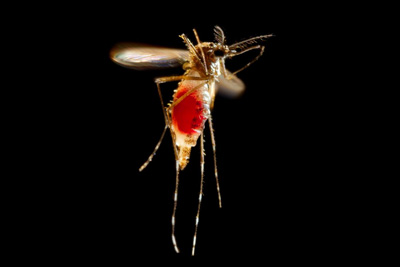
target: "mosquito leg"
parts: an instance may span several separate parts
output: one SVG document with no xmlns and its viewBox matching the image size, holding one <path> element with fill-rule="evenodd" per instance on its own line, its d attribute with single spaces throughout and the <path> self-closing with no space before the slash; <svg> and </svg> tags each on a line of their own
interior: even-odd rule
<svg viewBox="0 0 400 267">
<path fill-rule="evenodd" d="M 191 41 L 187 38 L 185 34 L 180 35 L 180 36 L 183 40 L 191 54 L 199 61 L 205 70 L 206 68 L 204 64 L 201 60 L 200 56 L 197 51 L 195 47 Z"/>
<path fill-rule="evenodd" d="M 253 63 L 259 59 L 259 57 L 261 57 L 264 51 L 265 47 L 259 45 L 257 46 L 250 47 L 234 55 L 234 56 L 239 55 L 248 51 L 255 49 L 260 49 L 260 53 L 251 61 L 245 65 L 245 66 L 229 75 L 227 78 L 228 79 L 235 75 L 239 72 L 245 69 L 251 65 Z"/>
<path fill-rule="evenodd" d="M 220 190 L 218 175 L 217 167 L 216 154 L 216 146 L 214 132 L 211 114 L 210 117 L 208 119 L 210 131 L 212 147 L 213 148 L 214 166 L 215 176 L 217 189 L 219 202 L 219 207 L 222 208 L 222 204 Z"/>
<path fill-rule="evenodd" d="M 155 81 L 158 91 L 165 121 L 166 126 L 159 142 L 160 144 L 165 133 L 167 126 L 170 130 L 171 136 L 172 137 L 174 153 L 175 157 L 176 169 L 176 179 L 174 195 L 174 204 L 171 221 L 172 228 L 171 235 L 175 251 L 179 254 L 179 249 L 177 243 L 175 235 L 175 216 L 177 207 L 178 199 L 179 177 L 179 172 L 180 168 L 179 167 L 178 148 L 176 144 L 176 138 L 171 126 L 170 108 L 172 107 L 184 99 L 189 94 L 185 94 L 176 101 L 167 109 L 165 107 L 160 87 L 160 84 L 163 83 L 182 80 L 206 80 L 203 78 L 198 77 L 182 76 L 171 76 L 169 77 L 164 77 L 156 78 Z M 199 88 L 197 86 L 188 92 L 189 93 L 195 92 L 193 91 Z M 159 144 L 157 144 L 155 151 L 158 149 Z M 201 142 L 201 147 L 203 147 L 203 142 Z M 203 156 L 203 166 L 204 164 L 204 154 Z M 202 187 L 201 192 L 202 194 Z M 202 138 L 203 141 L 203 135 Z"/>
<path fill-rule="evenodd" d="M 202 78 L 197 79 L 195 80 L 201 80 L 205 81 L 205 82 L 198 85 L 189 90 L 184 94 L 181 96 L 170 105 L 167 110 L 169 111 L 170 110 L 175 106 L 178 104 L 189 95 L 203 86 L 208 82 L 208 79 Z"/>
<path fill-rule="evenodd" d="M 208 76 L 208 69 L 206 60 L 205 56 L 204 51 L 202 48 L 202 46 L 200 46 L 201 42 L 198 35 L 196 30 L 194 29 L 193 28 L 194 34 L 195 36 L 201 52 L 201 55 L 203 60 L 203 64 L 206 76 L 207 74 Z"/>
<path fill-rule="evenodd" d="M 201 175 L 200 189 L 199 193 L 199 197 L 198 208 L 196 217 L 195 230 L 193 239 L 192 256 L 194 256 L 195 252 L 196 241 L 197 235 L 198 226 L 199 220 L 200 210 L 202 199 L 203 192 L 204 172 L 204 140 L 203 133 L 201 133 L 200 138 L 200 149 L 201 155 L 200 159 Z"/>
<path fill-rule="evenodd" d="M 192 93 L 199 88 L 204 85 L 203 83 L 193 88 L 187 92 L 182 96 L 171 104 L 166 110 L 162 99 L 161 91 L 159 85 L 160 83 L 164 83 L 173 81 L 184 80 L 193 80 L 208 81 L 208 79 L 203 78 L 199 77 L 187 76 L 170 76 L 168 77 L 164 77 L 156 78 L 155 81 L 157 85 L 164 114 L 166 122 L 167 124 L 167 121 L 171 121 L 170 118 L 170 110 L 179 103 L 190 94 Z M 169 123 L 168 126 L 170 126 Z"/>
<path fill-rule="evenodd" d="M 226 78 L 228 78 L 228 79 L 234 75 L 250 66 L 253 63 L 258 60 L 259 57 L 263 54 L 264 50 L 265 47 L 261 45 L 257 45 L 249 46 L 248 45 L 256 44 L 258 41 L 262 41 L 266 39 L 275 36 L 272 34 L 268 35 L 264 35 L 255 37 L 236 43 L 229 46 L 229 49 L 235 53 L 230 54 L 230 58 L 247 52 L 254 49 L 259 49 L 260 51 L 259 55 L 257 56 L 250 62 L 240 69 L 234 72 Z M 235 49 L 239 49 L 238 53 Z"/>
<path fill-rule="evenodd" d="M 158 149 L 162 141 L 165 134 L 166 130 L 169 126 L 168 117 L 165 107 L 164 103 L 159 84 L 164 82 L 181 80 L 183 76 L 173 76 L 169 77 L 165 77 L 157 78 L 155 82 L 157 86 L 158 92 L 160 98 L 160 102 L 162 107 L 165 123 L 165 127 L 160 138 L 160 139 L 152 153 L 147 160 L 139 169 L 140 172 L 147 167 L 147 166 L 152 160 Z"/>
<path fill-rule="evenodd" d="M 174 196 L 174 203 L 172 216 L 171 220 L 172 228 L 171 237 L 172 235 L 172 240 L 176 253 L 179 253 L 179 249 L 176 241 L 175 232 L 175 217 L 178 199 L 178 195 L 179 179 L 179 161 L 180 160 L 176 159 L 176 180 Z"/>
<path fill-rule="evenodd" d="M 176 183 L 174 197 L 174 206 L 172 218 L 172 240 L 175 249 L 178 254 L 179 250 L 176 242 L 175 233 L 175 216 L 177 205 L 178 190 L 179 180 L 179 171 L 180 167 L 179 166 L 178 149 L 176 145 L 175 139 L 175 135 L 170 126 L 171 135 L 173 139 L 174 150 L 175 154 L 176 168 Z M 187 92 L 171 104 L 165 111 L 166 115 L 169 125 L 171 124 L 170 111 L 173 107 L 183 100 L 187 96 L 205 84 L 201 82 L 201 84 L 193 88 Z M 200 205 L 202 194 L 203 189 L 202 189 L 204 169 L 204 160 L 203 137 L 203 132 L 201 135 L 201 152 L 202 150 L 201 159 L 201 186 L 199 200 L 199 208 L 200 210 Z M 199 210 L 196 219 L 196 228 L 194 236 L 193 247 L 192 253 L 194 256 L 194 251 L 196 239 L 198 222 Z M 192 80 L 205 80 L 200 78 L 196 77 Z"/>
<path fill-rule="evenodd" d="M 147 160 L 139 169 L 140 172 L 143 171 L 152 160 L 154 156 L 159 148 L 161 144 L 167 128 L 169 127 L 168 119 L 168 115 L 165 111 L 164 101 L 163 100 L 160 88 L 159 89 L 159 84 L 162 83 L 173 81 L 179 81 L 177 80 L 187 79 L 187 76 L 171 76 L 169 77 L 165 77 L 157 78 L 155 82 L 156 82 L 162 107 L 164 117 L 165 121 L 165 127 L 159 140 L 155 148 Z M 198 77 L 194 77 L 195 80 Z"/>
<path fill-rule="evenodd" d="M 165 134 L 165 130 L 167 127 L 170 128 L 171 136 L 173 141 L 173 145 L 175 158 L 176 161 L 180 161 L 178 159 L 178 149 L 176 145 L 175 139 L 175 135 L 170 126 L 171 124 L 171 120 L 166 108 L 165 107 L 160 87 L 160 83 L 156 81 L 158 92 L 159 95 L 162 108 L 165 121 L 165 128 L 163 134 Z M 177 174 L 179 171 L 179 169 L 177 169 Z M 177 177 L 178 179 L 178 176 Z"/>
<path fill-rule="evenodd" d="M 157 151 L 160 146 L 161 143 L 163 139 L 165 134 L 168 127 L 168 125 L 166 124 L 163 131 L 159 141 L 158 142 L 154 150 L 147 160 L 139 169 L 140 172 L 147 167 L 147 166 L 152 160 Z"/>
<path fill-rule="evenodd" d="M 173 107 L 183 100 L 185 97 L 199 88 L 205 84 L 200 84 L 200 85 L 193 88 L 187 92 L 182 96 L 171 104 L 168 108 L 165 108 L 165 107 L 160 87 L 160 84 L 163 83 L 176 81 L 185 80 L 199 80 L 203 81 L 208 79 L 199 77 L 185 76 L 170 76 L 168 77 L 164 77 L 156 78 L 155 81 L 156 85 L 157 83 L 157 87 L 163 112 L 166 125 L 170 128 L 172 137 L 175 145 L 174 134 L 170 127 L 171 123 L 170 112 L 171 108 Z"/>
<path fill-rule="evenodd" d="M 170 120 L 171 122 L 170 117 L 165 107 L 161 92 L 160 85 L 160 83 L 170 81 L 174 81 L 181 80 L 181 77 L 177 76 L 172 76 L 174 77 L 168 77 L 160 78 L 156 79 L 156 82 L 159 95 L 161 103 L 165 121 L 166 126 L 165 129 L 170 128 L 171 135 L 173 143 L 173 147 L 174 151 L 176 167 L 176 179 L 174 195 L 174 204 L 172 216 L 171 220 L 171 224 L 172 228 L 171 233 L 172 241 L 176 252 L 179 253 L 179 249 L 176 241 L 175 232 L 175 217 L 177 205 L 178 198 L 179 176 L 179 168 L 178 149 L 176 145 L 175 138 L 175 136 L 170 126 L 171 125 Z M 164 129 L 163 135 L 165 133 Z"/>
<path fill-rule="evenodd" d="M 200 77 L 188 76 L 183 75 L 179 76 L 174 76 L 160 77 L 155 79 L 155 83 L 157 84 L 169 82 L 184 80 L 203 80 L 205 79 Z"/>
</svg>

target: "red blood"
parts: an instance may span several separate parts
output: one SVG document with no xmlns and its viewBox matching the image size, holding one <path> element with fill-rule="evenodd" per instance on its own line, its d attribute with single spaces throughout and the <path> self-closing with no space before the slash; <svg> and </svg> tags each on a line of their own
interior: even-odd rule
<svg viewBox="0 0 400 267">
<path fill-rule="evenodd" d="M 204 115 L 204 107 L 198 92 L 194 92 L 189 95 L 185 97 L 182 101 L 175 106 L 172 111 L 172 121 L 174 128 L 185 134 L 200 134 L 195 130 L 201 130 L 203 126 L 206 119 L 208 119 Z M 181 86 L 175 95 L 174 100 L 175 101 L 185 94 L 189 90 L 186 88 L 181 88 Z"/>
</svg>

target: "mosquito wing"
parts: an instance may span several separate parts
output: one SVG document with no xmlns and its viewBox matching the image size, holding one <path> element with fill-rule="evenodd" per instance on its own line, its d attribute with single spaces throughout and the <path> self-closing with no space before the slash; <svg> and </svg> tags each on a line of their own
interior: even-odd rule
<svg viewBox="0 0 400 267">
<path fill-rule="evenodd" d="M 124 67 L 131 68 L 137 70 L 141 70 L 158 69 L 179 67 L 188 60 L 189 56 L 189 52 L 186 50 L 161 47 L 147 45 L 134 43 L 120 43 L 115 46 L 111 51 L 110 56 L 113 61 L 118 64 Z"/>
<path fill-rule="evenodd" d="M 113 47 L 110 53 L 110 56 L 113 61 L 121 66 L 137 70 L 142 70 L 161 69 L 179 67 L 189 60 L 189 51 L 187 50 L 153 46 L 144 44 L 132 43 L 120 43 Z M 233 98 L 240 96 L 244 92 L 245 86 L 243 82 L 238 78 L 234 76 L 229 80 L 222 75 L 218 77 L 217 89 L 220 94 L 226 97 Z M 226 70 L 227 76 L 232 74 Z"/>
<path fill-rule="evenodd" d="M 230 79 L 229 80 L 222 75 L 218 76 L 217 89 L 218 93 L 226 97 L 230 98 L 234 98 L 238 97 L 243 93 L 245 89 L 245 85 L 241 79 L 240 79 L 236 76 L 235 75 Z M 226 72 L 227 76 L 228 76 L 232 75 L 227 69 Z"/>
</svg>

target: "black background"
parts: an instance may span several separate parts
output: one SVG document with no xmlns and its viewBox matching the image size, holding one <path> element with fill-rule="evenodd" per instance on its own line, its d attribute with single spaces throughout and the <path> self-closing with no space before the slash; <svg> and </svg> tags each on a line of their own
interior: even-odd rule
<svg viewBox="0 0 400 267">
<path fill-rule="evenodd" d="M 109 59 L 109 51 L 118 42 L 130 41 L 179 48 L 185 47 L 178 35 L 184 33 L 194 42 L 192 28 L 196 29 L 202 41 L 213 41 L 213 26 L 223 27 L 229 44 L 259 35 L 274 33 L 275 37 L 268 39 L 264 55 L 249 68 L 238 74 L 248 88 L 240 98 L 230 100 L 217 95 L 213 114 L 217 151 L 217 158 L 223 207 L 219 209 L 214 177 L 210 135 L 206 126 L 205 133 L 206 142 L 205 185 L 196 250 L 197 257 L 209 259 L 237 259 L 289 262 L 332 261 L 348 252 L 342 239 L 343 217 L 336 217 L 342 198 L 335 190 L 344 184 L 338 177 L 344 163 L 333 151 L 340 150 L 340 132 L 336 132 L 331 107 L 335 97 L 332 82 L 322 81 L 327 71 L 321 64 L 320 48 L 325 41 L 317 24 L 327 11 L 325 7 L 315 12 L 306 6 L 247 3 L 226 3 L 198 2 L 181 4 L 129 4 L 113 3 L 108 6 L 75 7 L 73 12 L 64 17 L 55 37 L 49 32 L 52 49 L 58 50 L 58 44 L 63 44 L 58 54 L 66 62 L 61 66 L 50 61 L 44 67 L 55 74 L 51 83 L 54 91 L 43 102 L 44 123 L 49 130 L 41 137 L 46 145 L 37 145 L 47 156 L 36 168 L 45 167 L 44 173 L 52 180 L 43 180 L 44 195 L 38 218 L 43 214 L 50 219 L 40 225 L 46 234 L 35 233 L 46 243 L 46 249 L 62 261 L 82 257 L 88 262 L 107 262 L 189 257 L 191 252 L 200 180 L 199 147 L 193 149 L 189 164 L 180 176 L 179 199 L 176 217 L 176 234 L 181 253 L 176 255 L 171 242 L 171 219 L 175 181 L 174 156 L 170 137 L 168 132 L 157 154 L 143 172 L 137 171 L 153 150 L 164 128 L 164 122 L 154 78 L 183 73 L 181 69 L 158 71 L 134 71 L 117 66 Z M 257 54 L 251 53 L 226 64 L 230 70 L 237 69 Z M 170 99 L 174 86 L 165 86 L 164 96 L 167 103 Z"/>
</svg>

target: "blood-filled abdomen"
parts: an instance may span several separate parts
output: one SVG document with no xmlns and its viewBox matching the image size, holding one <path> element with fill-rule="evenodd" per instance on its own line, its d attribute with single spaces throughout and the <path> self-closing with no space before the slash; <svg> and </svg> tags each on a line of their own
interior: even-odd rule
<svg viewBox="0 0 400 267">
<path fill-rule="evenodd" d="M 175 95 L 174 93 L 172 112 L 172 129 L 175 134 L 175 140 L 177 147 L 178 145 L 180 169 L 183 169 L 186 165 L 190 156 L 191 147 L 195 146 L 198 139 L 203 130 L 206 121 L 210 113 L 210 95 L 208 91 L 208 84 L 201 80 L 184 80 L 180 83 Z M 193 89 L 193 93 L 189 91 Z"/>
</svg>

